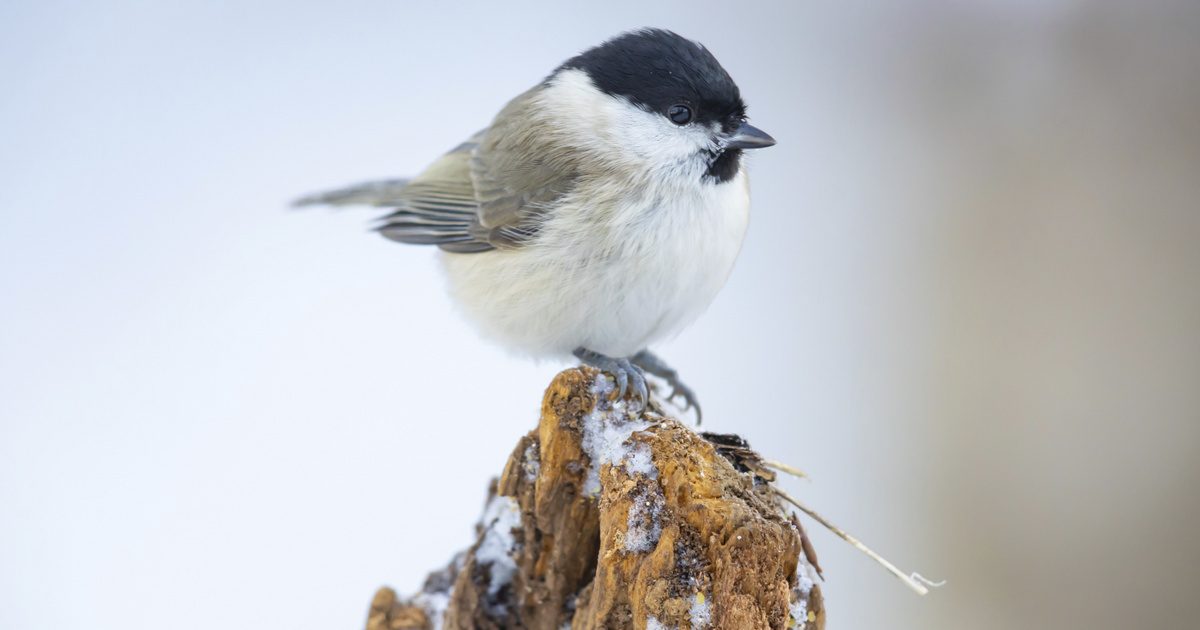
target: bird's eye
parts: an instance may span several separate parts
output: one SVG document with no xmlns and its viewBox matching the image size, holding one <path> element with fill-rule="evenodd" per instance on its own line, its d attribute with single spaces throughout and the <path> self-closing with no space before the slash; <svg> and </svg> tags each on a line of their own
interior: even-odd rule
<svg viewBox="0 0 1200 630">
<path fill-rule="evenodd" d="M 677 104 L 670 107 L 667 113 L 667 115 L 673 123 L 680 125 L 684 125 L 692 121 L 693 115 L 691 108 L 685 105 Z"/>
</svg>

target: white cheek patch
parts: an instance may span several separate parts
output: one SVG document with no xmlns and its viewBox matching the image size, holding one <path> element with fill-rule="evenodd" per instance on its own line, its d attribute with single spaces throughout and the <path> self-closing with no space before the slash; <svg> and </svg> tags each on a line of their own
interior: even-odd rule
<svg viewBox="0 0 1200 630">
<path fill-rule="evenodd" d="M 585 72 L 574 68 L 559 73 L 538 97 L 545 114 L 544 124 L 552 126 L 569 143 L 579 149 L 592 152 L 595 158 L 604 162 L 646 170 L 691 170 L 703 163 L 696 160 L 703 150 L 713 148 L 712 137 L 706 129 L 695 125 L 677 126 L 660 114 L 646 111 L 619 97 L 610 96 L 597 89 Z"/>
<path fill-rule="evenodd" d="M 641 156 L 653 165 L 666 164 L 690 157 L 708 145 L 708 139 L 702 130 L 694 127 L 682 127 L 674 124 L 661 115 L 643 110 L 630 104 L 622 104 L 625 112 L 616 128 L 616 132 L 626 150 Z"/>
</svg>

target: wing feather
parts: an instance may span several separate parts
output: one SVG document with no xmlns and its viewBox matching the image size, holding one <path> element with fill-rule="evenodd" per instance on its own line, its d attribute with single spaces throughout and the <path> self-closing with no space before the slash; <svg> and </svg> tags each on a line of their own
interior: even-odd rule
<svg viewBox="0 0 1200 630">
<path fill-rule="evenodd" d="M 562 150 L 555 151 L 536 121 L 536 97 L 541 85 L 512 100 L 489 127 L 447 153 L 413 179 L 370 182 L 302 198 L 296 205 L 369 205 L 392 208 L 392 212 L 382 217 L 376 230 L 391 240 L 416 244 L 433 244 L 451 252 L 470 253 L 502 248 L 517 248 L 535 239 L 548 212 L 552 211 L 557 200 L 575 186 L 577 174 L 569 159 L 561 158 Z"/>
</svg>

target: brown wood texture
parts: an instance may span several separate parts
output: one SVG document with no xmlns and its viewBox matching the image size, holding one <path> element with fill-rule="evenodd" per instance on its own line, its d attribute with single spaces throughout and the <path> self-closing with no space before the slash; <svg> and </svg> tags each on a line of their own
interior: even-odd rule
<svg viewBox="0 0 1200 630">
<path fill-rule="evenodd" d="M 634 413 L 625 401 L 612 401 L 607 378 L 591 368 L 573 368 L 558 374 L 546 392 L 538 428 L 519 440 L 490 495 L 474 544 L 442 570 L 431 574 L 419 594 L 402 599 L 386 586 L 375 595 L 367 623 L 368 630 L 483 629 L 520 628 L 543 630 L 638 629 L 824 629 L 825 616 L 813 553 L 796 518 L 787 512 L 770 489 L 775 477 L 739 437 L 699 433 L 653 409 Z"/>
</svg>

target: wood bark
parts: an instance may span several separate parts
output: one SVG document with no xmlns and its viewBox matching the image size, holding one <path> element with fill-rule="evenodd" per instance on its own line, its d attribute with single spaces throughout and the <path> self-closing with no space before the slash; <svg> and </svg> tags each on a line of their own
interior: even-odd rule
<svg viewBox="0 0 1200 630">
<path fill-rule="evenodd" d="M 518 441 L 500 477 L 492 485 L 484 518 L 476 525 L 476 542 L 443 569 L 430 575 L 420 593 L 403 599 L 387 586 L 377 591 L 368 617 L 367 630 L 514 629 L 558 630 L 696 628 L 821 630 L 825 620 L 816 559 L 798 520 L 783 507 L 770 488 L 775 476 L 738 436 L 699 433 L 652 407 L 633 412 L 628 401 L 613 401 L 608 378 L 586 366 L 559 373 L 545 393 L 539 426 Z"/>
</svg>

